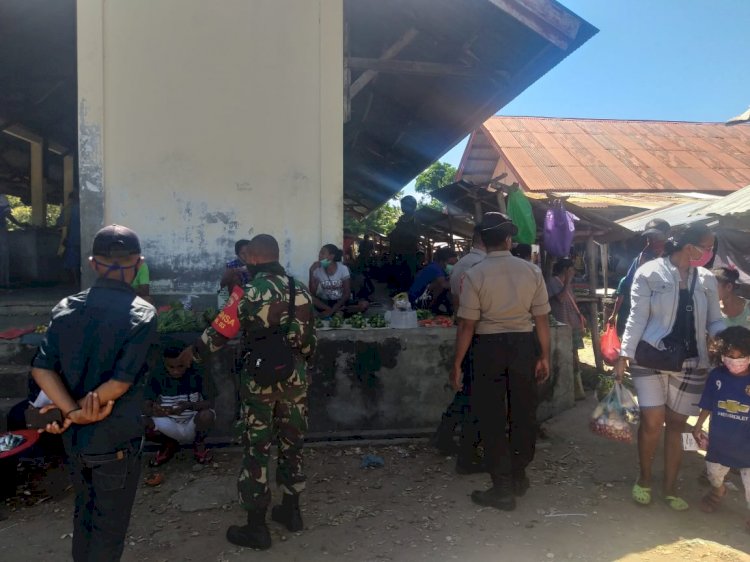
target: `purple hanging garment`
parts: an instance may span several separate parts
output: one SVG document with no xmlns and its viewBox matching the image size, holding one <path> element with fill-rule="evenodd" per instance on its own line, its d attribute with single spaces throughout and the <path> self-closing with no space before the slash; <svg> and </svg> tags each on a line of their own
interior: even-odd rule
<svg viewBox="0 0 750 562">
<path fill-rule="evenodd" d="M 579 218 L 566 210 L 562 201 L 558 199 L 554 201 L 551 207 L 547 211 L 544 223 L 544 247 L 550 254 L 556 257 L 565 257 L 569 255 L 575 231 L 575 226 L 574 221 Z"/>
</svg>

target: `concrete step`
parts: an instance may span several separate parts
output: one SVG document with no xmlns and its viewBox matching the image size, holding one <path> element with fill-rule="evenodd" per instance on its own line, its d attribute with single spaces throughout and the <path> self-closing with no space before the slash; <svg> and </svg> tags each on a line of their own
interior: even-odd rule
<svg viewBox="0 0 750 562">
<path fill-rule="evenodd" d="M 24 396 L 11 398 L 0 398 L 0 433 L 7 431 L 7 416 L 11 409 L 17 404 L 22 401 L 26 401 L 28 397 Z"/>
<path fill-rule="evenodd" d="M 45 317 L 48 319 L 51 311 L 58 302 L 45 301 L 41 302 L 15 303 L 3 304 L 0 308 L 0 316 L 30 316 L 34 317 L 39 316 Z"/>
<path fill-rule="evenodd" d="M 7 365 L 0 365 L 0 398 L 8 398 L 18 396 L 26 395 L 28 391 L 28 379 L 31 368 L 27 365 Z"/>
</svg>

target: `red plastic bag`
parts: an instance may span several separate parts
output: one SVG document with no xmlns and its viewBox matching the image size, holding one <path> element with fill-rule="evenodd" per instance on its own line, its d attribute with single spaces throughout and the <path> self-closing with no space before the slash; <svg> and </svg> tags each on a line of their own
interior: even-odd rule
<svg viewBox="0 0 750 562">
<path fill-rule="evenodd" d="M 614 366 L 620 354 L 621 348 L 621 344 L 615 326 L 611 324 L 608 324 L 606 330 L 600 337 L 600 349 L 603 361 L 610 366 Z"/>
</svg>

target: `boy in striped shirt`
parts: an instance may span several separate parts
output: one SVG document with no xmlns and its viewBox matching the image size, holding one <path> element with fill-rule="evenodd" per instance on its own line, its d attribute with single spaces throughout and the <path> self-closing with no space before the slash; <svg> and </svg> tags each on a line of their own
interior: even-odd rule
<svg viewBox="0 0 750 562">
<path fill-rule="evenodd" d="M 182 444 L 193 443 L 195 460 L 199 463 L 204 464 L 212 460 L 211 452 L 205 445 L 207 434 L 214 425 L 215 415 L 213 408 L 213 398 L 216 394 L 210 386 L 210 377 L 205 377 L 196 364 L 180 360 L 179 356 L 183 349 L 177 345 L 169 345 L 163 350 L 163 362 L 152 374 L 146 392 L 146 401 L 144 411 L 146 415 L 146 437 L 150 440 L 160 443 L 161 447 L 155 458 L 149 464 L 153 467 L 159 466 L 170 460 Z"/>
</svg>

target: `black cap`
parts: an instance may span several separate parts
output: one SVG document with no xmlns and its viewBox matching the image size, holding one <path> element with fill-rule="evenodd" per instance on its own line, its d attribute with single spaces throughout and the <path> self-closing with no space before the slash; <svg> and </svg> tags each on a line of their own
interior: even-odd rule
<svg viewBox="0 0 750 562">
<path fill-rule="evenodd" d="M 482 233 L 489 230 L 500 230 L 509 235 L 516 235 L 518 232 L 518 228 L 513 224 L 511 218 L 504 214 L 499 212 L 488 212 L 483 215 L 481 226 Z"/>
<path fill-rule="evenodd" d="M 657 218 L 650 221 L 645 225 L 645 229 L 642 236 L 658 236 L 666 238 L 669 231 L 671 227 L 669 223 L 662 219 Z"/>
<path fill-rule="evenodd" d="M 96 234 L 93 241 L 92 250 L 92 255 L 114 258 L 135 255 L 140 255 L 141 251 L 140 243 L 137 234 L 129 228 L 119 225 L 110 225 L 99 230 Z"/>
</svg>

